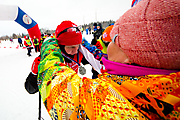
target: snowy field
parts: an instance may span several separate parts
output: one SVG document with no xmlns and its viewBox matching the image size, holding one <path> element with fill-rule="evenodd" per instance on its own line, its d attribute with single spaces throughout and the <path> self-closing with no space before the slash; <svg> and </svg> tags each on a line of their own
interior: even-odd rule
<svg viewBox="0 0 180 120">
<path fill-rule="evenodd" d="M 38 93 L 34 94 L 30 94 L 25 90 L 24 85 L 26 78 L 31 70 L 31 66 L 34 59 L 36 57 L 40 54 L 39 53 L 35 53 L 35 50 L 33 49 L 31 54 L 33 55 L 30 57 L 27 56 L 27 49 L 23 49 L 22 47 L 18 47 L 18 44 L 17 39 L 14 39 L 14 44 L 9 41 L 2 41 L 0 44 L 0 96 L 0 119 L 3 120 L 38 120 L 39 102 L 39 95 Z M 43 104 L 41 106 L 41 117 L 45 120 L 51 120 Z M 85 65 L 87 73 L 85 76 L 89 78 L 91 78 L 92 75 L 91 70 L 91 66 L 89 65 Z M 93 37 L 91 33 L 91 35 L 84 35 L 85 33 L 83 35 L 90 43 Z"/>
</svg>

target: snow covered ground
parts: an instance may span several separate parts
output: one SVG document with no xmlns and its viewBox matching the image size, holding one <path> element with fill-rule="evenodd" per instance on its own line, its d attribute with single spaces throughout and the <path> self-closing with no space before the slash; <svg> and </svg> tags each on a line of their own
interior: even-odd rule
<svg viewBox="0 0 180 120">
<path fill-rule="evenodd" d="M 38 120 L 39 97 L 38 93 L 34 94 L 30 94 L 25 90 L 24 85 L 26 78 L 31 70 L 31 66 L 33 61 L 35 57 L 39 55 L 39 53 L 35 53 L 35 50 L 32 50 L 32 56 L 30 57 L 27 56 L 27 49 L 23 49 L 19 47 L 18 48 L 18 44 L 17 39 L 14 39 L 14 44 L 9 41 L 2 41 L 0 44 L 0 116 L 1 120 Z M 51 120 L 43 104 L 41 106 L 41 117 L 45 120 Z M 86 65 L 87 74 L 83 76 L 85 76 L 91 78 L 92 74 L 91 71 L 91 67 L 90 65 Z M 91 35 L 85 35 L 85 32 L 83 35 L 90 43 L 91 41 L 93 36 Z"/>
</svg>

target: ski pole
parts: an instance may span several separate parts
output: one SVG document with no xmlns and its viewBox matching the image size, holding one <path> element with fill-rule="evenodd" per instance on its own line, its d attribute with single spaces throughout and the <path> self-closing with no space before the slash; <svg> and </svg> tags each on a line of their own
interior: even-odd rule
<svg viewBox="0 0 180 120">
<path fill-rule="evenodd" d="M 41 96 L 39 91 L 39 119 L 37 120 L 41 120 Z"/>
</svg>

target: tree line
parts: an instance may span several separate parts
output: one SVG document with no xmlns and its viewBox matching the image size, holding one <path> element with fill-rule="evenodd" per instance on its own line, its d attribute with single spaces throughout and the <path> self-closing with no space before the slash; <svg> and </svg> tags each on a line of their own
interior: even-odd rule
<svg viewBox="0 0 180 120">
<path fill-rule="evenodd" d="M 20 34 L 21 33 L 17 34 L 13 33 L 14 34 L 7 36 L 9 35 L 0 36 L 0 40 L 8 40 L 12 38 L 13 39 L 17 39 L 18 37 L 23 38 L 25 37 L 23 36 L 30 36 L 27 34 L 22 33 Z M 97 22 L 95 23 L 101 23 L 102 27 L 104 28 L 108 26 L 110 24 L 115 23 L 115 21 L 111 20 L 107 21 Z M 51 34 L 55 32 L 55 30 L 50 30 L 47 28 L 41 28 L 40 30 L 42 34 Z M 80 25 L 80 26 L 84 28 L 85 31 L 86 27 L 91 27 L 92 30 L 93 28 L 93 24 L 96 22 L 92 22 L 88 24 Z"/>
</svg>

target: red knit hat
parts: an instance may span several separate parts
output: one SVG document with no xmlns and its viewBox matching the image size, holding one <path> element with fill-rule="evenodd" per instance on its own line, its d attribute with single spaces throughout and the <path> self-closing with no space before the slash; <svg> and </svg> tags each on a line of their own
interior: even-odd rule
<svg viewBox="0 0 180 120">
<path fill-rule="evenodd" d="M 133 62 L 142 66 L 152 67 L 156 68 L 173 69 L 180 69 L 180 0 L 143 0 L 135 6 L 130 9 L 119 18 L 116 22 L 111 32 L 111 38 L 113 38 L 117 33 L 118 35 L 116 38 L 115 42 L 132 61 Z"/>
<path fill-rule="evenodd" d="M 57 27 L 55 33 L 56 39 L 58 40 L 58 44 L 61 45 L 68 45 L 68 46 L 72 45 L 76 45 L 81 43 L 82 41 L 82 35 L 80 30 L 79 30 L 77 25 L 70 21 L 64 21 L 59 25 Z"/>
</svg>

